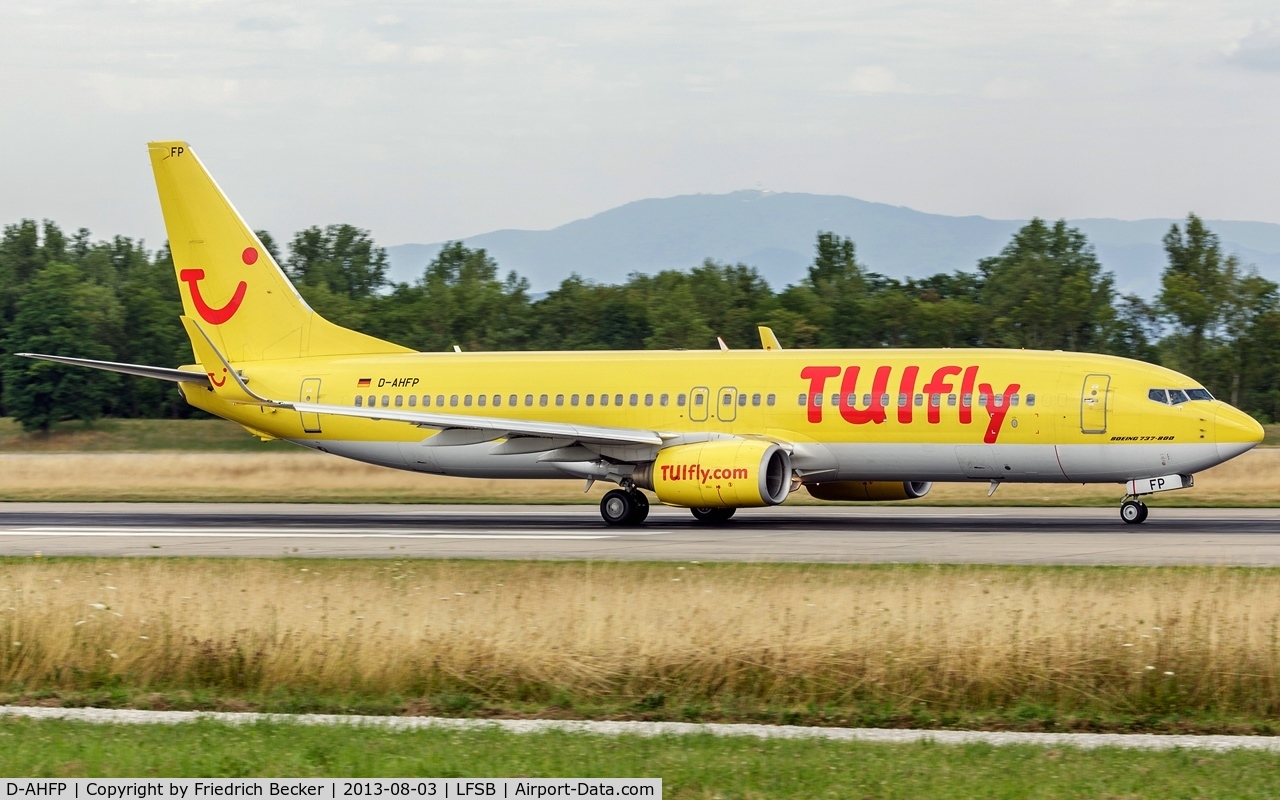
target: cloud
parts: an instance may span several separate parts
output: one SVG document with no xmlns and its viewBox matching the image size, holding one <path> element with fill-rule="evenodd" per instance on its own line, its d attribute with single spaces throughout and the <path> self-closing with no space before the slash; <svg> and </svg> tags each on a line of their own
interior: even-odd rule
<svg viewBox="0 0 1280 800">
<path fill-rule="evenodd" d="M 1039 93 L 1039 86 L 1035 81 L 1027 79 L 1015 79 L 1003 77 L 997 77 L 985 83 L 982 89 L 982 94 L 985 98 L 995 100 L 1015 100 L 1033 97 Z"/>
<path fill-rule="evenodd" d="M 1253 31 L 1227 49 L 1226 60 L 1238 66 L 1261 71 L 1280 72 L 1280 22 L 1268 22 L 1255 27 Z"/>
<path fill-rule="evenodd" d="M 882 66 L 865 66 L 854 70 L 848 79 L 838 85 L 839 89 L 856 94 L 911 94 L 919 91 L 899 80 L 891 70 Z"/>
<path fill-rule="evenodd" d="M 260 32 L 275 33 L 297 27 L 298 23 L 292 20 L 274 17 L 250 17 L 238 21 L 234 27 L 238 30 L 248 32 Z"/>
</svg>

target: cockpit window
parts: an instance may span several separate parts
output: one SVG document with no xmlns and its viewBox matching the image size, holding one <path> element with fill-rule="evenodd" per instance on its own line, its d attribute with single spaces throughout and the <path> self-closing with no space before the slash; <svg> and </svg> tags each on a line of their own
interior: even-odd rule
<svg viewBox="0 0 1280 800">
<path fill-rule="evenodd" d="M 1176 405 L 1188 401 L 1187 394 L 1182 390 L 1172 389 L 1168 391 L 1170 404 Z"/>
<path fill-rule="evenodd" d="M 1192 400 L 1214 400 L 1213 396 L 1204 388 L 1195 388 L 1187 390 L 1186 395 Z"/>
<path fill-rule="evenodd" d="M 1149 400 L 1164 404 L 1168 403 L 1165 389 L 1150 389 L 1148 393 Z"/>
<path fill-rule="evenodd" d="M 1213 396 L 1205 389 L 1201 387 L 1184 390 L 1178 389 L 1149 389 L 1148 396 L 1150 400 L 1164 404 L 1176 405 L 1193 400 L 1213 400 Z"/>
</svg>

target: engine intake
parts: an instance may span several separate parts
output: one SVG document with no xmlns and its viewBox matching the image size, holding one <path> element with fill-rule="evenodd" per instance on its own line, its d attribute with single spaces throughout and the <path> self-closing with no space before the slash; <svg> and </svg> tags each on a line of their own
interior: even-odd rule
<svg viewBox="0 0 1280 800">
<path fill-rule="evenodd" d="M 659 452 L 654 462 L 643 467 L 632 476 L 637 486 L 654 491 L 662 503 L 695 508 L 729 508 L 771 506 L 781 504 L 790 493 L 791 465 L 789 454 L 774 443 L 755 440 L 717 440 L 665 448 Z"/>
<path fill-rule="evenodd" d="M 902 482 L 880 481 L 838 481 L 806 484 L 806 488 L 812 496 L 818 499 L 832 501 L 887 501 L 917 499 L 928 493 L 932 486 L 931 482 L 915 481 Z"/>
</svg>

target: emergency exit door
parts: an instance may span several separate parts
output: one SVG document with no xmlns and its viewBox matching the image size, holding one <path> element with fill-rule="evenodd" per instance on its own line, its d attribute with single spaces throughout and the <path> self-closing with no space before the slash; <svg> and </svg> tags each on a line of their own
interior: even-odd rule
<svg viewBox="0 0 1280 800">
<path fill-rule="evenodd" d="M 1109 403 L 1109 388 L 1110 376 L 1102 374 L 1091 374 L 1086 376 L 1083 386 L 1081 401 L 1081 432 L 1087 434 L 1101 434 L 1107 431 L 1107 407 Z"/>
<path fill-rule="evenodd" d="M 318 403 L 321 380 L 317 378 L 309 378 L 302 382 L 300 393 L 300 402 L 307 403 Z M 315 413 L 300 412 L 301 423 L 304 433 L 321 433 L 320 416 Z"/>
</svg>

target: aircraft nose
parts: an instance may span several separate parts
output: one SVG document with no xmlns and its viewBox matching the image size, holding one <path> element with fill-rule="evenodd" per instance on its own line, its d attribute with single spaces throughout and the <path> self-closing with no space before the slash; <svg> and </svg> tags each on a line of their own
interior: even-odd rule
<svg viewBox="0 0 1280 800">
<path fill-rule="evenodd" d="M 1216 413 L 1215 432 L 1216 446 L 1220 457 L 1223 461 L 1236 457 L 1253 448 L 1261 442 L 1265 434 L 1263 427 L 1249 415 L 1227 404 L 1222 404 Z"/>
</svg>

